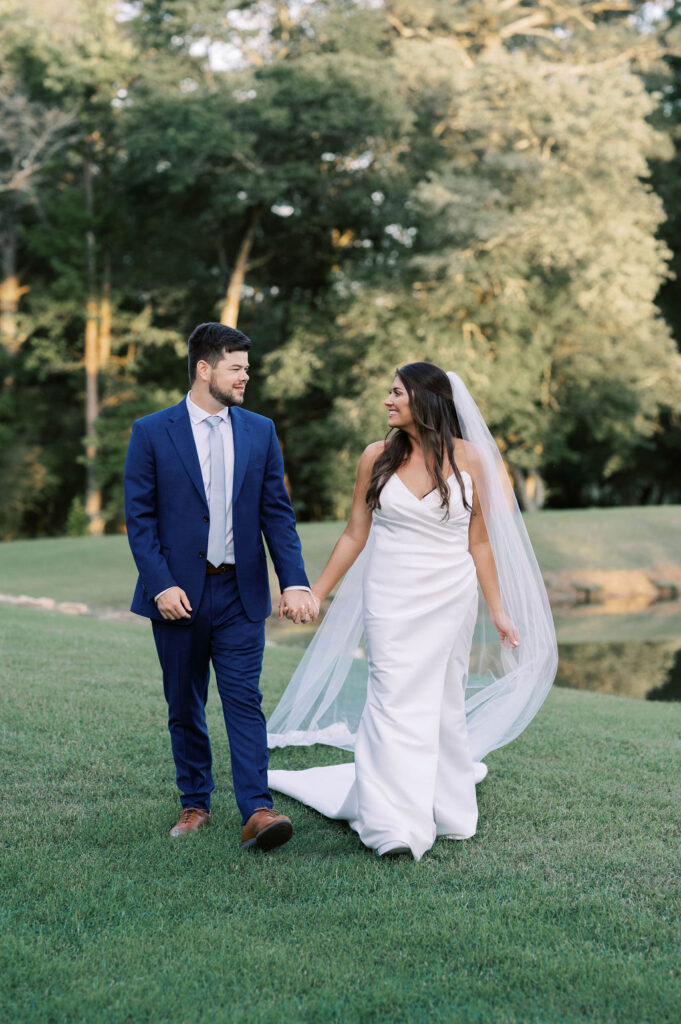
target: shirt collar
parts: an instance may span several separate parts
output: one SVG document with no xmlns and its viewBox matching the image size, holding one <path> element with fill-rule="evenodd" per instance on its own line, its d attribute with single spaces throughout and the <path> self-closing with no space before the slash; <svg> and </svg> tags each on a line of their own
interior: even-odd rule
<svg viewBox="0 0 681 1024">
<path fill-rule="evenodd" d="M 189 415 L 192 423 L 197 424 L 206 420 L 212 415 L 217 415 L 227 422 L 229 418 L 229 407 L 224 407 L 218 414 L 212 414 L 205 411 L 193 402 L 188 392 L 186 399 L 186 403 Z"/>
</svg>

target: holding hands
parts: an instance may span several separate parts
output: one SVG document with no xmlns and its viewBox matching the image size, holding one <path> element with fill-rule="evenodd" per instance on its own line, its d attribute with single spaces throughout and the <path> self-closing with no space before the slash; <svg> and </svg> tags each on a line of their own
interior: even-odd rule
<svg viewBox="0 0 681 1024">
<path fill-rule="evenodd" d="M 319 603 L 316 597 L 309 591 L 292 589 L 284 592 L 281 597 L 279 605 L 279 619 L 287 618 L 297 624 L 304 624 L 316 621 L 319 613 Z"/>
</svg>

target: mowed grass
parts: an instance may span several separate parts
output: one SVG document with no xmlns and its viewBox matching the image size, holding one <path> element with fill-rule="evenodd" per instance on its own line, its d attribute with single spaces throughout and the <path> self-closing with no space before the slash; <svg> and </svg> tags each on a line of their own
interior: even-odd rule
<svg viewBox="0 0 681 1024">
<path fill-rule="evenodd" d="M 661 563 L 681 564 L 681 506 L 661 506 L 653 507 L 548 511 L 527 515 L 525 519 L 540 567 L 545 571 L 592 569 L 646 569 Z M 50 597 L 60 601 L 82 601 L 94 607 L 128 608 L 136 576 L 134 564 L 124 535 L 97 538 L 62 538 L 0 543 L 0 592 Z M 301 524 L 299 528 L 308 574 L 313 579 L 320 573 L 345 523 L 326 522 Z"/>
<path fill-rule="evenodd" d="M 642 612 L 623 614 L 600 614 L 598 606 L 554 611 L 554 621 L 559 644 L 572 643 L 621 643 L 638 642 L 661 643 L 677 641 L 681 648 L 681 620 L 679 602 L 659 602 Z"/>
<path fill-rule="evenodd" d="M 542 571 L 559 571 L 565 569 L 595 569 L 612 570 L 647 569 L 661 563 L 681 564 L 681 506 L 646 506 L 642 507 L 599 508 L 573 510 L 549 510 L 525 515 L 524 519 Z"/>
<path fill-rule="evenodd" d="M 290 844 L 266 856 L 238 851 L 239 819 L 231 792 L 226 738 L 214 686 L 208 706 L 216 775 L 212 825 L 198 836 L 172 842 L 166 834 L 178 811 L 159 672 L 150 631 L 130 624 L 78 619 L 18 607 L 0 609 L 2 684 L 0 692 L 2 754 L 0 1012 L 4 1021 L 28 1022 L 352 1022 L 677 1022 L 681 995 L 680 817 L 681 707 L 555 689 L 535 721 L 517 741 L 487 758 L 491 776 L 479 787 L 480 825 L 476 838 L 463 843 L 439 841 L 421 862 L 378 860 L 348 828 L 283 798 L 277 804 L 294 818 L 296 833 Z M 263 681 L 266 711 L 271 711 L 300 653 L 268 648 Z M 274 751 L 273 766 L 303 767 L 342 759 L 343 754 L 319 747 Z"/>
</svg>

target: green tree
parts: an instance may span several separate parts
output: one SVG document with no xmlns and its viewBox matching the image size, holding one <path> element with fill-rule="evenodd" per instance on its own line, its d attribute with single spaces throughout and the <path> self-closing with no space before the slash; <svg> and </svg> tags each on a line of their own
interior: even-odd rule
<svg viewBox="0 0 681 1024">
<path fill-rule="evenodd" d="M 655 236 L 663 211 L 649 184 L 648 158 L 669 156 L 665 137 L 649 123 L 657 99 L 646 92 L 637 64 L 659 58 L 660 43 L 627 22 L 625 5 L 472 3 L 423 5 L 405 2 L 385 5 L 403 91 L 409 98 L 419 130 L 412 143 L 422 157 L 411 156 L 413 169 L 428 168 L 415 182 L 403 218 L 392 230 L 401 280 L 366 287 L 336 317 L 333 346 L 326 331 L 299 329 L 289 344 L 269 358 L 272 394 L 291 386 L 302 359 L 314 370 L 300 396 L 300 408 L 321 388 L 329 411 L 325 430 L 316 427 L 315 449 L 341 446 L 340 455 L 320 470 L 324 510 L 343 511 L 351 494 L 351 478 L 361 445 L 385 432 L 381 398 L 398 363 L 425 358 L 461 372 L 490 422 L 512 472 L 522 505 L 540 507 L 545 495 L 544 474 L 549 475 L 555 504 L 603 501 L 608 480 L 624 469 L 638 442 L 655 431 L 659 406 L 678 406 L 681 362 L 654 300 L 667 271 L 667 247 Z M 333 390 L 338 378 L 349 381 L 343 395 Z"/>
<path fill-rule="evenodd" d="M 117 222 L 120 197 L 116 195 L 114 169 L 121 152 L 117 99 L 134 70 L 135 51 L 117 25 L 108 4 L 74 1 L 64 6 L 62 19 L 53 27 L 48 6 L 35 2 L 25 10 L 13 3 L 6 26 L 7 106 L 13 105 L 23 134 L 18 143 L 32 143 L 38 165 L 20 199 L 14 201 L 16 234 L 32 291 L 26 296 L 23 318 L 24 347 L 16 366 L 15 387 L 3 410 L 4 431 L 18 430 L 23 442 L 5 451 L 0 473 L 9 486 L 4 527 L 5 535 L 26 529 L 58 531 L 75 496 L 86 510 L 90 532 L 100 533 L 104 527 L 102 480 L 97 450 L 101 408 L 119 397 L 122 359 L 116 354 L 112 329 L 129 343 L 136 315 L 112 313 L 112 273 L 124 279 Z M 74 420 L 74 402 L 84 405 L 84 430 Z M 150 331 L 152 344 L 159 332 Z"/>
<path fill-rule="evenodd" d="M 10 287 L 0 291 L 5 367 L 14 386 L 0 389 L 0 530 L 3 536 L 76 529 L 87 506 L 90 530 L 120 527 L 122 465 L 131 419 L 177 399 L 185 388 L 184 337 L 199 319 L 237 320 L 256 341 L 249 405 L 277 417 L 297 508 L 308 517 L 344 513 L 360 447 L 385 431 L 381 400 L 396 364 L 425 357 L 461 370 L 495 430 L 525 505 L 540 504 L 546 489 L 553 504 L 670 499 L 664 471 L 678 452 L 679 359 L 654 301 L 661 285 L 665 314 L 673 321 L 667 246 L 674 251 L 675 182 L 667 169 L 676 108 L 671 92 L 674 19 L 653 21 L 646 5 L 612 2 L 394 2 L 233 0 L 144 0 L 125 7 L 65 0 L 55 21 L 50 0 L 0 0 L 0 100 L 6 116 L 0 131 L 0 223 Z M 648 177 L 651 160 L 669 222 Z"/>
<path fill-rule="evenodd" d="M 239 312 L 267 350 L 287 338 L 294 311 L 322 306 L 327 290 L 337 283 L 341 263 L 365 275 L 376 258 L 389 208 L 370 199 L 377 189 L 400 182 L 403 138 L 411 116 L 403 98 L 392 93 L 389 79 L 361 53 L 359 29 L 349 36 L 352 54 L 343 49 L 338 5 L 303 5 L 295 16 L 285 5 L 241 4 L 233 25 L 222 4 L 140 3 L 129 20 L 117 23 L 108 4 L 67 4 L 59 39 L 51 39 L 44 20 L 14 23 L 14 62 L 23 67 L 33 101 L 76 112 L 76 128 L 66 153 L 52 162 L 42 184 L 40 216 L 25 216 L 20 230 L 33 289 L 24 307 L 30 325 L 22 369 L 39 373 L 42 395 L 56 389 L 69 393 L 69 434 L 74 435 L 72 403 L 78 399 L 77 376 L 85 370 L 85 459 L 69 444 L 67 466 L 49 477 L 84 508 L 93 533 L 121 521 L 120 472 L 130 419 L 177 396 L 183 383 L 178 343 L 197 320 L 211 317 L 235 320 Z M 241 54 L 236 67 L 219 71 L 208 56 L 216 45 L 230 45 Z M 72 463 L 83 462 L 85 502 L 73 486 L 82 468 Z M 42 495 L 54 508 L 54 493 Z"/>
<path fill-rule="evenodd" d="M 646 77 L 651 90 L 662 94 L 662 100 L 655 112 L 654 122 L 657 128 L 667 134 L 674 148 L 671 160 L 657 160 L 652 163 L 652 182 L 664 205 L 666 217 L 660 228 L 660 236 L 671 251 L 670 275 L 663 283 L 657 300 L 679 348 L 681 348 L 681 5 L 677 1 L 666 10 L 665 33 L 666 53 L 664 61 L 650 69 Z M 675 403 L 660 409 L 655 430 L 640 442 L 629 465 L 611 479 L 615 493 L 624 494 L 628 503 L 667 501 L 681 502 L 681 483 L 677 469 L 681 444 L 681 413 Z"/>
</svg>

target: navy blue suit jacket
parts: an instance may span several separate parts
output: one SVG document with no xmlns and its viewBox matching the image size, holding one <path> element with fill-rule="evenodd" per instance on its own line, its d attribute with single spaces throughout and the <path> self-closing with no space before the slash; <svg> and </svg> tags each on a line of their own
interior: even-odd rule
<svg viewBox="0 0 681 1024">
<path fill-rule="evenodd" d="M 125 502 L 128 539 L 139 574 L 131 608 L 132 612 L 161 621 L 153 596 L 170 587 L 178 585 L 187 593 L 194 614 L 198 608 L 206 578 L 206 556 L 209 528 L 209 513 L 199 461 L 185 399 L 176 406 L 147 416 L 134 423 L 125 466 Z M 234 471 L 232 501 L 234 544 L 237 586 L 246 615 L 254 622 L 269 616 L 271 605 L 263 535 L 267 543 L 281 587 L 308 585 L 293 510 L 285 487 L 283 459 L 272 420 L 234 406 L 230 410 L 234 447 Z"/>
</svg>

